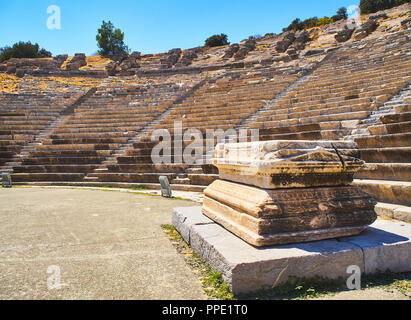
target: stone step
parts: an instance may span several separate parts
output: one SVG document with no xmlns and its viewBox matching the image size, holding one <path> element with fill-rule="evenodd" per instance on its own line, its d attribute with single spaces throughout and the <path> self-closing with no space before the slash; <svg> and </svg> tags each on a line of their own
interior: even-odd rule
<svg viewBox="0 0 411 320">
<path fill-rule="evenodd" d="M 203 174 L 191 173 L 193 174 L 188 174 L 188 178 L 193 185 L 202 185 L 207 186 L 209 185 L 219 178 L 219 175 L 217 174 Z"/>
<path fill-rule="evenodd" d="M 407 133 L 411 132 L 411 121 L 407 121 L 409 122 L 403 122 L 387 124 L 379 125 L 372 126 L 368 127 L 368 130 L 371 134 L 376 135 L 394 134 L 403 133 Z"/>
<path fill-rule="evenodd" d="M 30 157 L 35 158 L 42 158 L 47 157 L 51 158 L 78 157 L 105 157 L 110 156 L 112 151 L 110 150 L 52 150 L 50 151 L 33 151 L 30 153 Z"/>
<path fill-rule="evenodd" d="M 183 164 L 158 164 L 160 165 L 152 164 L 107 164 L 107 170 L 111 173 L 155 173 L 153 172 L 160 173 L 184 173 L 187 169 L 189 165 Z"/>
<path fill-rule="evenodd" d="M 411 158 L 411 147 L 394 147 L 390 148 L 378 148 L 360 149 L 361 159 L 368 163 L 409 163 Z"/>
<path fill-rule="evenodd" d="M 20 173 L 16 174 L 12 174 L 12 179 L 13 183 L 16 182 L 23 182 L 46 181 L 82 181 L 84 177 L 84 173 Z"/>
<path fill-rule="evenodd" d="M 383 180 L 406 181 L 411 181 L 411 163 L 366 163 L 365 167 L 359 172 L 355 175 L 356 179 L 364 179 Z"/>
<path fill-rule="evenodd" d="M 107 137 L 105 138 L 83 138 L 61 139 L 43 139 L 42 142 L 43 146 L 50 145 L 63 145 L 84 144 L 118 144 L 125 143 L 128 141 L 128 137 L 114 138 Z"/>
<path fill-rule="evenodd" d="M 403 122 L 407 122 L 411 121 L 411 112 L 404 112 L 406 113 L 396 114 L 391 114 L 382 116 L 381 119 L 382 123 L 387 124 Z"/>
<path fill-rule="evenodd" d="M 407 206 L 385 203 L 380 202 L 376 205 L 375 210 L 378 216 L 397 220 L 402 221 L 409 223 L 411 223 L 411 207 Z"/>
<path fill-rule="evenodd" d="M 394 147 L 411 146 L 411 132 L 409 133 L 404 133 L 390 134 L 373 136 L 363 137 L 356 138 L 355 141 L 359 148 L 377 148 Z"/>
<path fill-rule="evenodd" d="M 407 181 L 398 181 L 376 180 L 369 180 L 365 179 L 361 180 L 358 179 L 354 180 L 354 184 L 375 198 L 380 202 L 411 206 L 411 182 Z"/>
<path fill-rule="evenodd" d="M 99 164 L 106 159 L 104 158 L 106 157 L 93 157 L 87 156 L 89 157 L 61 157 L 53 158 L 49 157 L 39 158 L 41 157 L 33 158 L 28 158 L 23 160 L 22 164 L 25 165 L 58 165 L 56 164 L 65 165 L 69 165 L 86 164 L 84 165 L 91 164 Z"/>
<path fill-rule="evenodd" d="M 13 169 L 15 173 L 83 173 L 85 174 L 93 172 L 97 167 L 99 165 L 93 164 L 95 165 L 89 164 L 77 164 L 75 165 L 22 165 L 14 167 Z"/>
<path fill-rule="evenodd" d="M 171 181 L 177 177 L 177 173 L 94 173 L 89 175 L 90 176 L 97 177 L 99 182 L 108 182 L 106 183 L 115 182 L 119 182 L 140 183 L 159 183 L 159 176 L 167 176 L 168 180 Z"/>
<path fill-rule="evenodd" d="M 173 184 L 179 184 L 190 185 L 192 184 L 190 179 L 186 178 L 180 178 L 178 177 L 174 179 L 170 182 Z"/>
<path fill-rule="evenodd" d="M 138 183 L 116 182 L 113 181 L 108 183 L 107 182 L 85 181 L 79 181 L 81 182 L 73 181 L 66 182 L 64 181 L 49 181 L 45 182 L 41 181 L 32 181 L 28 182 L 13 182 L 14 185 L 37 186 L 65 186 L 72 187 L 70 186 L 79 187 L 107 187 L 107 186 L 115 188 L 142 188 L 156 190 L 160 190 L 162 186 L 158 183 Z M 171 185 L 172 190 L 178 191 L 197 192 L 203 192 L 206 186 L 185 185 Z"/>
</svg>

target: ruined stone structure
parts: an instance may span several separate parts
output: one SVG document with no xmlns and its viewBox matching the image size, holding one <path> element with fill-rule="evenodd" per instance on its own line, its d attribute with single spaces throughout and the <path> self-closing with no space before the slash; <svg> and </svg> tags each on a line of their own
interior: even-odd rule
<svg viewBox="0 0 411 320">
<path fill-rule="evenodd" d="M 214 162 L 220 173 L 220 179 L 211 184 L 205 191 L 203 214 L 226 228 L 247 242 L 257 247 L 264 246 L 313 241 L 355 235 L 365 230 L 366 226 L 374 222 L 376 218 L 374 208 L 376 201 L 358 187 L 350 186 L 354 173 L 361 169 L 364 162 L 355 157 L 357 150 L 354 142 L 328 141 L 269 141 L 265 142 L 236 144 L 221 144 L 217 146 Z"/>
<path fill-rule="evenodd" d="M 11 60 L 0 64 L 0 79 L 7 75 L 7 82 L 0 82 L 0 172 L 11 172 L 14 184 L 104 186 L 130 187 L 143 185 L 152 188 L 160 188 L 158 177 L 167 175 L 173 189 L 201 191 L 218 178 L 217 168 L 207 163 L 190 164 L 175 162 L 160 165 L 152 163 L 151 150 L 157 144 L 150 139 L 155 129 L 166 129 L 173 133 L 175 120 L 181 122 L 184 129 L 197 129 L 204 133 L 204 155 L 212 153 L 212 148 L 206 149 L 206 130 L 259 129 L 259 141 L 278 140 L 355 140 L 366 167 L 355 174 L 354 183 L 381 202 L 377 207 L 378 213 L 409 221 L 410 215 L 407 206 L 411 206 L 410 157 L 410 104 L 411 58 L 410 5 L 406 4 L 373 17 L 364 16 L 360 25 L 347 35 L 346 20 L 305 31 L 245 40 L 236 45 L 211 48 L 175 49 L 160 54 L 139 54 L 109 59 L 79 55 L 75 57 L 60 56 L 53 59 Z M 218 141 L 213 139 L 208 145 L 215 146 Z M 343 42 L 337 39 L 344 32 Z"/>
</svg>

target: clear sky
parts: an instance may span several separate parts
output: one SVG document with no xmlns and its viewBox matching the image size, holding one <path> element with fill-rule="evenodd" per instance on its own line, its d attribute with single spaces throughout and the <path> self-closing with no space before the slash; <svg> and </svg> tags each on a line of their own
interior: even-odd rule
<svg viewBox="0 0 411 320">
<path fill-rule="evenodd" d="M 333 16 L 339 8 L 359 4 L 359 0 L 284 0 L 278 1 L 270 0 L 152 0 L 0 0 L 0 47 L 13 44 L 19 41 L 31 41 L 50 51 L 55 55 L 65 53 L 71 54 L 78 53 L 94 54 L 97 50 L 95 36 L 103 20 L 110 20 L 125 33 L 125 42 L 131 50 L 146 53 L 165 52 L 173 48 L 190 48 L 203 45 L 206 38 L 211 35 L 223 33 L 227 34 L 231 43 L 238 42 L 252 35 L 263 35 L 270 32 L 278 33 L 296 17 L 303 19 L 314 16 Z M 61 30 L 51 30 L 47 28 L 47 20 L 52 15 L 47 13 L 47 8 L 51 5 L 57 5 L 61 10 Z"/>
</svg>

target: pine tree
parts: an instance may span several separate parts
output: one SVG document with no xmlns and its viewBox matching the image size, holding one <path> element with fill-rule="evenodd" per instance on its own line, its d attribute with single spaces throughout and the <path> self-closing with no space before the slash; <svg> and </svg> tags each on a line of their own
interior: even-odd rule
<svg viewBox="0 0 411 320">
<path fill-rule="evenodd" d="M 124 42 L 124 33 L 120 29 L 116 29 L 111 21 L 105 22 L 104 20 L 100 29 L 98 29 L 98 33 L 96 37 L 97 42 L 100 49 L 98 52 L 100 55 L 105 56 L 121 54 L 126 54 L 130 51 Z"/>
</svg>

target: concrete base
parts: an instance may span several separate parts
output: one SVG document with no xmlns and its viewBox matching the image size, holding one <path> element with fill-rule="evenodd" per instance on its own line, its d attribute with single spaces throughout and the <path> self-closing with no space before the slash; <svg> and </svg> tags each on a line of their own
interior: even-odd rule
<svg viewBox="0 0 411 320">
<path fill-rule="evenodd" d="M 275 246 L 263 248 L 257 248 L 248 244 L 202 214 L 201 207 L 173 208 L 172 222 L 175 227 L 190 246 L 213 269 L 222 272 L 224 280 L 230 284 L 232 290 L 235 294 L 251 292 L 271 287 L 275 284 L 287 282 L 291 277 L 306 278 L 312 278 L 318 276 L 331 279 L 347 278 L 352 274 L 347 274 L 347 268 L 352 265 L 360 267 L 362 273 L 369 274 L 381 271 L 406 272 L 411 271 L 411 224 L 382 220 L 378 220 L 363 233 L 357 236 L 299 244 Z"/>
</svg>

